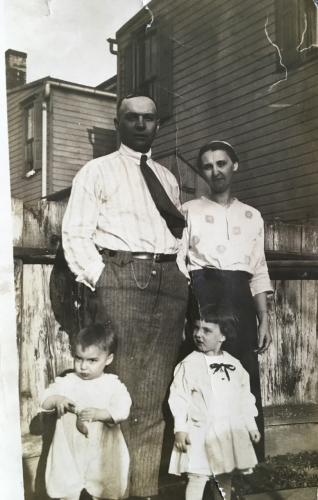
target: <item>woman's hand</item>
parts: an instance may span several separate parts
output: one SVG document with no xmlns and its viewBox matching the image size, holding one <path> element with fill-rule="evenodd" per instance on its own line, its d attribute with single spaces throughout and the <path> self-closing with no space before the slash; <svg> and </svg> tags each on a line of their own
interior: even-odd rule
<svg viewBox="0 0 318 500">
<path fill-rule="evenodd" d="M 181 432 L 181 431 L 175 433 L 175 445 L 178 451 L 185 452 L 187 451 L 187 445 L 190 445 L 191 443 L 189 436 L 190 435 L 186 432 Z"/>
<path fill-rule="evenodd" d="M 253 297 L 257 315 L 259 321 L 258 334 L 258 349 L 254 350 L 255 354 L 261 354 L 267 350 L 269 346 L 272 341 L 272 337 L 270 332 L 268 323 L 267 306 L 267 294 L 264 292 L 258 294 Z"/>
<path fill-rule="evenodd" d="M 257 443 L 260 441 L 261 437 L 261 435 L 257 428 L 254 430 L 249 431 L 250 439 L 251 437 L 252 442 Z"/>
<path fill-rule="evenodd" d="M 260 354 L 261 354 L 267 350 L 269 346 L 272 341 L 272 337 L 269 328 L 267 317 L 261 321 L 258 328 L 258 349 L 254 351 L 255 353 Z"/>
</svg>

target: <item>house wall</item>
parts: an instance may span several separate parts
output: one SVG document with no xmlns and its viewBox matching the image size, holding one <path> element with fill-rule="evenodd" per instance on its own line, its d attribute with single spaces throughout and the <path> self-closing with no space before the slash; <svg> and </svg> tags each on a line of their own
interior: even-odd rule
<svg viewBox="0 0 318 500">
<path fill-rule="evenodd" d="M 40 170 L 34 177 L 25 178 L 24 155 L 24 134 L 23 129 L 24 113 L 20 103 L 26 99 L 36 94 L 40 97 L 43 92 L 43 84 L 36 86 L 21 88 L 8 92 L 7 97 L 8 121 L 9 147 L 10 169 L 11 195 L 16 198 L 23 199 L 27 206 L 35 205 L 40 198 L 42 193 L 42 174 Z"/>
<path fill-rule="evenodd" d="M 177 147 L 179 151 L 190 163 L 195 164 L 200 146 L 214 139 L 222 139 L 230 142 L 236 148 L 240 161 L 239 170 L 236 174 L 234 187 L 237 197 L 259 209 L 265 218 L 280 217 L 285 220 L 314 217 L 318 215 L 318 143 L 317 139 L 318 117 L 318 88 L 317 57 L 298 67 L 288 68 L 287 80 L 274 84 L 285 77 L 284 71 L 278 70 L 276 50 L 266 37 L 265 26 L 268 17 L 267 32 L 275 43 L 275 0 L 256 2 L 249 0 L 243 2 L 215 0 L 154 0 L 147 5 L 153 16 L 162 15 L 173 22 L 173 117 L 163 124 L 155 142 L 154 153 L 159 158 L 173 153 Z M 125 72 L 124 52 L 132 31 L 142 24 L 148 14 L 143 10 L 117 32 L 119 54 L 118 59 L 119 96 L 123 95 Z M 197 196 L 206 191 L 202 181 L 196 179 Z"/>
<path fill-rule="evenodd" d="M 116 114 L 116 100 L 99 96 L 52 87 L 50 100 L 51 120 L 51 134 L 50 141 L 51 145 L 50 164 L 49 193 L 61 190 L 70 186 L 75 175 L 84 164 L 96 157 L 111 153 L 116 149 L 116 134 L 113 121 Z"/>
</svg>

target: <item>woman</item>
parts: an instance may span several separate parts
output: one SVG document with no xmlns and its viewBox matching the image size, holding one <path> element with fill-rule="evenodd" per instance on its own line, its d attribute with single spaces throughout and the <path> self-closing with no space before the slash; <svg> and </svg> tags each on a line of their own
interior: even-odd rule
<svg viewBox="0 0 318 500">
<path fill-rule="evenodd" d="M 255 209 L 242 203 L 232 196 L 232 180 L 234 172 L 238 169 L 238 158 L 235 151 L 229 143 L 222 141 L 213 141 L 202 147 L 199 153 L 198 167 L 210 188 L 210 195 L 186 203 L 182 206 L 189 225 L 184 232 L 183 241 L 187 266 L 191 278 L 192 294 L 200 309 L 211 305 L 220 310 L 230 310 L 235 320 L 238 334 L 236 343 L 225 346 L 226 350 L 240 361 L 250 376 L 251 390 L 255 397 L 259 414 L 256 420 L 263 439 L 255 447 L 259 462 L 264 459 L 264 428 L 258 362 L 257 355 L 263 353 L 268 347 L 271 341 L 267 315 L 267 293 L 271 293 L 272 289 L 264 254 L 264 224 L 260 213 Z"/>
</svg>

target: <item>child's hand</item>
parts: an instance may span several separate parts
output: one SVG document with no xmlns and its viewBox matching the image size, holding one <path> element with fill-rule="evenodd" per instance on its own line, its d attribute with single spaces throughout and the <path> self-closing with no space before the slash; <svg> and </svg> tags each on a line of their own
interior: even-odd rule
<svg viewBox="0 0 318 500">
<path fill-rule="evenodd" d="M 252 442 L 257 443 L 260 441 L 261 437 L 261 435 L 259 431 L 257 430 L 259 429 L 254 429 L 256 430 L 249 431 L 250 439 L 251 437 Z"/>
<path fill-rule="evenodd" d="M 175 445 L 178 451 L 185 452 L 187 452 L 187 445 L 190 445 L 191 443 L 189 436 L 190 435 L 186 432 L 182 432 L 180 431 L 175 433 Z"/>
<path fill-rule="evenodd" d="M 84 434 L 87 439 L 89 435 L 89 433 L 88 428 L 80 418 L 78 414 L 76 421 L 76 425 L 77 429 L 80 433 Z"/>
<path fill-rule="evenodd" d="M 82 421 L 94 421 L 99 420 L 99 410 L 94 408 L 86 408 L 80 412 L 79 415 L 79 419 Z"/>
<path fill-rule="evenodd" d="M 76 413 L 76 406 L 74 402 L 68 398 L 63 396 L 56 396 L 55 403 L 55 407 L 57 411 L 57 417 L 60 418 L 64 415 L 66 411 L 70 411 L 74 413 Z"/>
</svg>

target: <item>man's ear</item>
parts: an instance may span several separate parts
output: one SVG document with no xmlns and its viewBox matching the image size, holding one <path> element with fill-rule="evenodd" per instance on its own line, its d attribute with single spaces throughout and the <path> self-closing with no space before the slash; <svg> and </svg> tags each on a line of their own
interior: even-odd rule
<svg viewBox="0 0 318 500">
<path fill-rule="evenodd" d="M 232 170 L 237 171 L 238 169 L 238 162 L 236 162 L 232 165 L 234 165 L 234 169 Z"/>
<path fill-rule="evenodd" d="M 107 358 L 105 366 L 106 366 L 112 363 L 114 356 L 114 354 L 110 354 Z"/>
<path fill-rule="evenodd" d="M 118 119 L 116 116 L 114 119 L 114 125 L 117 131 L 119 131 L 119 127 L 118 129 L 119 125 Z"/>
<path fill-rule="evenodd" d="M 157 119 L 157 121 L 156 134 L 159 130 L 160 126 L 160 119 Z"/>
</svg>

